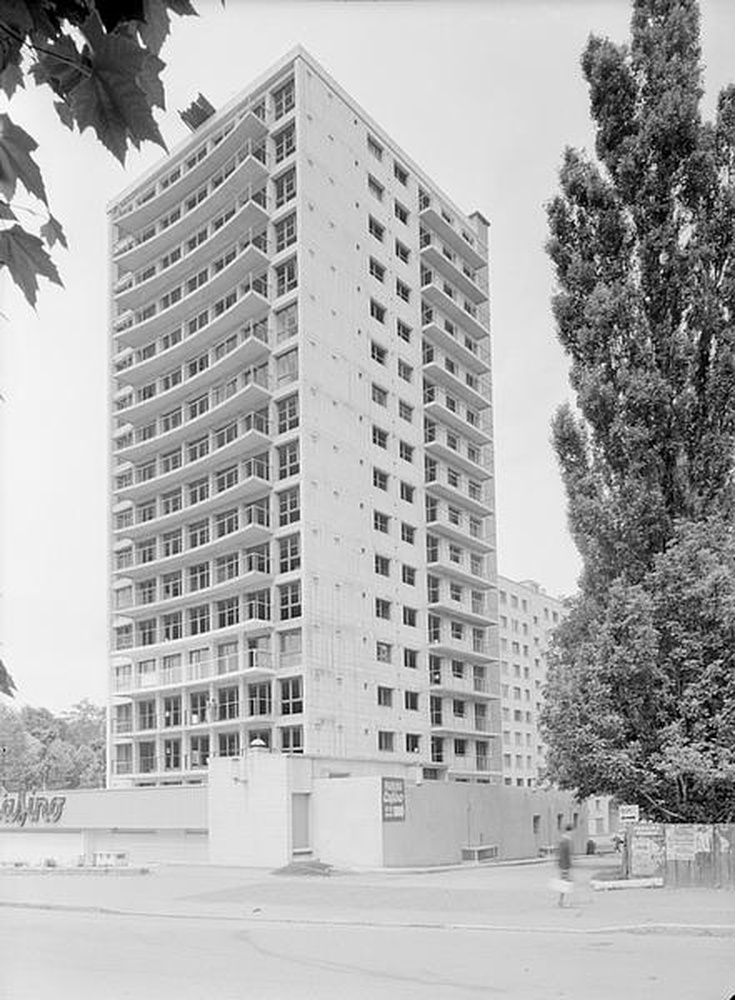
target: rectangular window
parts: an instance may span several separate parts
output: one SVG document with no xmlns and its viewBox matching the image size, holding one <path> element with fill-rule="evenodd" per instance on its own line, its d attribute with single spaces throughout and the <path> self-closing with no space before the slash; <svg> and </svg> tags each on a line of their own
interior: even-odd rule
<svg viewBox="0 0 735 1000">
<path fill-rule="evenodd" d="M 410 259 L 410 251 L 408 247 L 396 238 L 395 243 L 395 254 L 402 262 L 408 264 Z"/>
<path fill-rule="evenodd" d="M 381 598 L 375 598 L 375 613 L 376 617 L 386 620 L 390 620 L 391 616 L 391 602 Z"/>
<path fill-rule="evenodd" d="M 179 489 L 162 495 L 161 502 L 161 511 L 164 516 L 177 512 L 182 509 L 182 499 L 181 490 Z"/>
<path fill-rule="evenodd" d="M 416 528 L 402 521 L 401 528 L 401 540 L 409 544 L 415 544 L 415 540 Z"/>
<path fill-rule="evenodd" d="M 399 448 L 399 452 L 400 458 L 408 462 L 413 462 L 414 452 L 414 448 L 405 441 L 400 441 Z"/>
<path fill-rule="evenodd" d="M 275 164 L 279 163 L 294 152 L 296 147 L 295 134 L 295 126 L 292 123 L 273 136 L 274 148 L 274 154 Z"/>
<path fill-rule="evenodd" d="M 180 570 L 175 572 L 162 575 L 162 599 L 167 600 L 181 596 L 182 592 L 182 574 Z"/>
<path fill-rule="evenodd" d="M 290 572 L 299 569 L 301 565 L 300 550 L 300 536 L 297 534 L 293 534 L 278 540 L 279 550 L 279 572 L 284 573 Z"/>
<path fill-rule="evenodd" d="M 295 95 L 294 80 L 289 80 L 272 93 L 274 116 L 277 120 L 295 107 Z"/>
<path fill-rule="evenodd" d="M 409 219 L 409 212 L 407 208 L 398 201 L 394 201 L 394 214 L 397 219 L 404 224 L 407 224 Z"/>
<path fill-rule="evenodd" d="M 410 300 L 410 287 L 400 279 L 396 279 L 396 293 L 400 299 L 408 303 Z"/>
<path fill-rule="evenodd" d="M 299 442 L 296 440 L 280 446 L 277 448 L 278 462 L 278 478 L 283 479 L 299 473 L 300 466 L 299 455 Z"/>
<path fill-rule="evenodd" d="M 400 487 L 400 495 L 401 499 L 412 504 L 415 498 L 415 487 L 401 480 Z"/>
<path fill-rule="evenodd" d="M 284 526 L 299 521 L 300 517 L 300 509 L 299 488 L 296 486 L 277 494 L 278 498 L 279 518 L 279 526 Z"/>
<path fill-rule="evenodd" d="M 296 168 L 291 169 L 282 174 L 274 180 L 275 197 L 276 207 L 282 206 L 296 196 Z"/>
<path fill-rule="evenodd" d="M 219 733 L 218 738 L 218 753 L 220 757 L 236 757 L 240 755 L 240 735 L 237 731 L 232 733 Z"/>
<path fill-rule="evenodd" d="M 407 343 L 410 343 L 412 331 L 411 327 L 399 318 L 396 322 L 396 330 L 398 337 Z"/>
<path fill-rule="evenodd" d="M 209 482 L 207 478 L 201 478 L 187 485 L 188 497 L 188 505 L 194 505 L 204 501 L 209 498 Z"/>
<path fill-rule="evenodd" d="M 403 624 L 412 627 L 416 627 L 417 623 L 417 610 L 407 606 L 403 606 Z"/>
<path fill-rule="evenodd" d="M 301 592 L 301 586 L 299 581 L 296 581 L 278 586 L 279 595 L 280 620 L 284 621 L 299 617 L 302 615 Z"/>
<path fill-rule="evenodd" d="M 378 731 L 378 747 L 379 751 L 390 752 L 394 751 L 395 734 L 393 732 L 385 731 Z"/>
<path fill-rule="evenodd" d="M 238 509 L 235 508 L 216 514 L 214 519 L 215 533 L 215 538 L 221 538 L 238 530 L 239 522 Z"/>
<path fill-rule="evenodd" d="M 299 407 L 298 394 L 294 394 L 276 402 L 278 429 L 279 434 L 295 429 L 299 426 Z"/>
<path fill-rule="evenodd" d="M 188 586 L 189 592 L 195 592 L 209 587 L 210 583 L 209 563 L 191 565 L 188 570 Z"/>
<path fill-rule="evenodd" d="M 384 707 L 392 707 L 392 700 L 393 692 L 391 688 L 382 686 L 377 686 L 377 705 Z"/>
<path fill-rule="evenodd" d="M 369 271 L 370 275 L 379 281 L 384 283 L 386 268 L 372 256 L 369 260 Z"/>
<path fill-rule="evenodd" d="M 238 466 L 234 465 L 215 472 L 215 493 L 221 493 L 235 486 L 238 481 Z"/>
<path fill-rule="evenodd" d="M 374 556 L 374 565 L 375 573 L 382 576 L 387 577 L 390 575 L 390 558 L 377 554 Z"/>
<path fill-rule="evenodd" d="M 368 134 L 367 141 L 367 147 L 369 151 L 378 161 L 382 161 L 384 150 L 382 145 L 372 136 Z"/>
<path fill-rule="evenodd" d="M 378 222 L 373 216 L 369 216 L 368 228 L 371 235 L 379 241 L 383 243 L 385 231 L 385 227 Z"/>
<path fill-rule="evenodd" d="M 382 365 L 386 365 L 387 355 L 387 349 L 375 341 L 371 341 L 371 359 Z"/>
<path fill-rule="evenodd" d="M 275 270 L 276 280 L 276 295 L 281 296 L 294 289 L 298 286 L 297 263 L 295 256 L 276 266 Z"/>
<path fill-rule="evenodd" d="M 404 693 L 404 703 L 406 710 L 413 711 L 419 711 L 419 693 L 414 691 L 406 690 Z"/>
<path fill-rule="evenodd" d="M 286 715 L 301 714 L 303 711 L 303 698 L 302 677 L 293 677 L 280 680 L 280 693 L 281 715 Z"/>
<path fill-rule="evenodd" d="M 416 585 L 416 568 L 410 565 L 402 564 L 402 582 L 407 585 L 414 586 Z"/>
<path fill-rule="evenodd" d="M 418 665 L 418 651 L 410 648 L 404 648 L 403 663 L 404 667 L 411 669 L 417 669 Z"/>
<path fill-rule="evenodd" d="M 399 400 L 398 412 L 400 417 L 408 422 L 413 422 L 414 407 L 409 404 L 404 400 Z"/>
<path fill-rule="evenodd" d="M 194 523 L 188 526 L 188 547 L 193 548 L 201 546 L 209 542 L 209 524 L 207 520 L 203 520 Z"/>
<path fill-rule="evenodd" d="M 376 644 L 376 659 L 378 662 L 389 663 L 392 661 L 392 647 L 390 643 L 379 641 Z"/>
<path fill-rule="evenodd" d="M 377 468 L 373 468 L 373 486 L 384 491 L 388 491 L 389 474 Z"/>
<path fill-rule="evenodd" d="M 182 534 L 180 529 L 171 532 L 167 532 L 162 535 L 162 554 L 164 558 L 170 557 L 181 553 L 182 549 Z"/>
<path fill-rule="evenodd" d="M 218 557 L 215 562 L 215 579 L 218 584 L 223 583 L 236 578 L 239 576 L 239 553 L 231 553 L 226 555 Z"/>
<path fill-rule="evenodd" d="M 303 729 L 301 726 L 281 727 L 281 750 L 288 753 L 301 754 L 304 748 L 303 743 Z"/>
<path fill-rule="evenodd" d="M 372 430 L 372 443 L 383 449 L 388 449 L 388 432 L 376 425 L 373 425 Z"/>
<path fill-rule="evenodd" d="M 183 634 L 183 625 L 181 612 L 174 612 L 162 615 L 162 639 L 165 641 L 174 641 L 182 638 Z"/>
<path fill-rule="evenodd" d="M 386 311 L 385 307 L 375 300 L 371 298 L 370 303 L 370 316 L 378 322 L 384 325 L 385 321 Z"/>
<path fill-rule="evenodd" d="M 298 353 L 298 348 L 295 348 L 283 354 L 276 357 L 276 380 L 279 387 L 287 384 L 297 379 L 299 374 Z"/>
<path fill-rule="evenodd" d="M 372 195 L 380 201 L 382 201 L 384 196 L 384 187 L 372 175 L 368 175 L 367 184 L 368 188 Z"/>
<path fill-rule="evenodd" d="M 298 333 L 298 318 L 297 303 L 293 303 L 288 306 L 277 311 L 276 314 L 276 342 L 279 344 Z"/>
<path fill-rule="evenodd" d="M 208 604 L 188 609 L 189 625 L 189 635 L 196 635 L 205 633 L 210 630 L 210 612 Z"/>
<path fill-rule="evenodd" d="M 398 162 L 394 161 L 393 168 L 394 166 L 394 176 L 403 186 L 407 185 L 409 176 L 408 172 Z"/>
<path fill-rule="evenodd" d="M 376 530 L 385 533 L 389 533 L 390 516 L 374 510 L 373 517 L 373 525 Z"/>
<path fill-rule="evenodd" d="M 189 463 L 194 462 L 206 456 L 209 452 L 209 440 L 208 436 L 204 436 L 196 440 L 187 444 L 187 460 Z"/>
<path fill-rule="evenodd" d="M 216 607 L 217 628 L 226 628 L 238 624 L 240 617 L 240 606 L 238 597 L 234 596 L 217 602 Z"/>
<path fill-rule="evenodd" d="M 294 212 L 274 224 L 275 235 L 276 252 L 280 252 L 296 242 L 297 237 L 296 224 L 296 213 Z"/>
<path fill-rule="evenodd" d="M 388 403 L 388 392 L 382 387 L 373 382 L 371 389 L 371 396 L 372 400 L 383 407 L 387 407 Z"/>
<path fill-rule="evenodd" d="M 397 368 L 399 377 L 410 383 L 412 381 L 414 368 L 402 359 L 398 357 Z"/>
</svg>

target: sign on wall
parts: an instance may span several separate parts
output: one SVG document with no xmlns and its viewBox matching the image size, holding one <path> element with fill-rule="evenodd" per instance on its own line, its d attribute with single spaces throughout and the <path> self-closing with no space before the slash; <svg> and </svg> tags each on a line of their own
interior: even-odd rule
<svg viewBox="0 0 735 1000">
<path fill-rule="evenodd" d="M 621 804 L 618 808 L 619 821 L 621 824 L 634 823 L 639 823 L 639 806 L 634 804 Z"/>
<path fill-rule="evenodd" d="M 405 821 L 406 815 L 406 805 L 405 782 L 403 778 L 396 778 L 382 777 L 382 816 L 383 822 L 398 821 Z"/>
<path fill-rule="evenodd" d="M 66 800 L 66 796 L 56 796 L 49 798 L 45 795 L 29 794 L 24 791 L 13 794 L 6 794 L 0 801 L 0 824 L 23 826 L 42 823 L 55 824 L 61 820 Z"/>
</svg>

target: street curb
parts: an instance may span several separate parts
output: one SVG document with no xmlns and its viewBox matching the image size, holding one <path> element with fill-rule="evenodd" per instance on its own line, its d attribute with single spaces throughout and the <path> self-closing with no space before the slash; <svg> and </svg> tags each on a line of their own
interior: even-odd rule
<svg viewBox="0 0 735 1000">
<path fill-rule="evenodd" d="M 564 934 L 580 936 L 591 935 L 595 936 L 615 934 L 691 936 L 706 937 L 735 937 L 735 925 L 658 923 L 631 925 L 617 925 L 589 928 L 550 926 L 521 926 L 467 923 L 408 921 L 385 921 L 346 919 L 329 919 L 190 913 L 175 913 L 163 911 L 141 911 L 98 906 L 67 904 L 25 903 L 0 900 L 0 908 L 66 913 L 84 913 L 108 916 L 180 920 L 196 920 L 226 923 L 241 923 L 257 926 L 274 926 L 349 927 L 356 928 L 494 932 L 540 934 Z"/>
<path fill-rule="evenodd" d="M 663 878 L 659 877 L 651 877 L 649 878 L 635 878 L 624 880 L 603 880 L 591 879 L 589 885 L 595 891 L 620 890 L 646 888 L 663 888 L 664 884 Z"/>
</svg>

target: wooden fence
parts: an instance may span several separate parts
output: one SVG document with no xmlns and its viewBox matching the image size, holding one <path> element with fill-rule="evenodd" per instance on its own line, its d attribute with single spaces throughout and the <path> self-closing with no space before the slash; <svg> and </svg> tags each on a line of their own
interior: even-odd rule
<svg viewBox="0 0 735 1000">
<path fill-rule="evenodd" d="M 675 824 L 638 823 L 629 828 L 626 835 L 623 865 L 629 877 L 663 877 L 665 885 L 685 887 L 702 886 L 735 889 L 735 825 Z"/>
</svg>

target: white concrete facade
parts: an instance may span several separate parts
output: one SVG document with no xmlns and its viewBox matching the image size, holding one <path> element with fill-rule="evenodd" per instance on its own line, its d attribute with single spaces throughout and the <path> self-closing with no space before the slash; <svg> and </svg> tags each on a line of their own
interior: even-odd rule
<svg viewBox="0 0 735 1000">
<path fill-rule="evenodd" d="M 198 129 L 189 139 L 111 206 L 111 683 L 110 783 L 114 786 L 203 782 L 210 757 L 239 757 L 254 739 L 287 753 L 364 761 L 376 774 L 392 764 L 416 765 L 424 778 L 498 782 L 501 771 L 486 220 L 465 216 L 300 48 Z"/>
<path fill-rule="evenodd" d="M 547 656 L 551 631 L 559 624 L 565 614 L 563 601 L 550 595 L 535 581 L 514 581 L 498 575 L 498 625 L 500 653 L 503 783 L 519 787 L 535 787 L 542 776 L 545 759 L 545 749 L 539 731 L 539 720 L 548 665 Z"/>
</svg>

